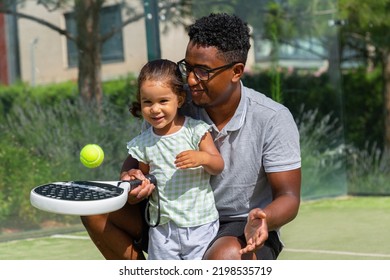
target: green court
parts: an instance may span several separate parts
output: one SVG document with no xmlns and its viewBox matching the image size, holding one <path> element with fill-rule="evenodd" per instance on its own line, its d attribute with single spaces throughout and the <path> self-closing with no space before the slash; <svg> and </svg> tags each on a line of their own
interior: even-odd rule
<svg viewBox="0 0 390 280">
<path fill-rule="evenodd" d="M 344 197 L 342 198 L 321 200 L 310 202 L 303 202 L 298 216 L 294 221 L 283 228 L 282 237 L 286 247 L 278 259 L 286 260 L 292 259 L 297 260 L 390 260 L 390 197 Z M 0 235 L 0 259 L 5 260 L 102 260 L 102 257 L 80 224 L 64 230 L 53 229 L 46 231 L 25 232 L 20 234 L 14 234 L 14 241 L 11 235 Z"/>
<path fill-rule="evenodd" d="M 313 202 L 307 202 L 303 203 L 298 216 L 293 222 L 285 226 L 282 232 L 283 240 L 286 246 L 279 259 L 318 260 L 328 259 L 326 260 L 365 260 L 390 259 L 390 244 L 389 240 L 390 232 L 390 197 L 346 197 L 343 198 L 324 200 Z"/>
</svg>

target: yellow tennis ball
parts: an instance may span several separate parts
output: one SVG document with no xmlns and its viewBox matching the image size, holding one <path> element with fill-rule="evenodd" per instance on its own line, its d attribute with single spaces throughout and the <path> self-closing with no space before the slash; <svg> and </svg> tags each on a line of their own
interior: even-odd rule
<svg viewBox="0 0 390 280">
<path fill-rule="evenodd" d="M 80 152 L 80 161 L 81 161 L 83 165 L 89 168 L 95 168 L 101 165 L 104 159 L 104 153 L 102 149 L 99 145 L 93 144 L 89 144 L 85 146 L 84 146 Z"/>
</svg>

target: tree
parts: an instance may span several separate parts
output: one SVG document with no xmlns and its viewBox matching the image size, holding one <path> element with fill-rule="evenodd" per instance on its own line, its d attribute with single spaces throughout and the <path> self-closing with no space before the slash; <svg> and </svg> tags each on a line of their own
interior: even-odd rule
<svg viewBox="0 0 390 280">
<path fill-rule="evenodd" d="M 341 30 L 342 37 L 348 42 L 354 42 L 348 46 L 353 48 L 365 58 L 367 63 L 367 68 L 369 71 L 373 67 L 381 67 L 384 84 L 383 88 L 384 100 L 384 116 L 385 120 L 384 135 L 384 151 L 388 156 L 390 153 L 390 36 L 388 32 L 390 28 L 390 22 L 387 17 L 390 13 L 390 0 L 378 0 L 374 1 L 368 0 L 339 0 L 340 16 L 345 19 L 347 23 Z"/>
<path fill-rule="evenodd" d="M 102 91 L 101 68 L 101 47 L 105 42 L 127 25 L 136 22 L 144 17 L 143 3 L 151 0 L 126 1 L 88 0 L 36 0 L 36 4 L 44 6 L 49 12 L 64 9 L 72 9 L 76 27 L 76 33 L 72 34 L 67 30 L 55 25 L 36 15 L 30 15 L 19 12 L 15 6 L 22 5 L 26 0 L 17 1 L 11 0 L 0 0 L 0 12 L 13 15 L 36 22 L 45 26 L 74 42 L 78 51 L 78 88 L 82 99 L 86 102 L 96 102 L 99 108 L 103 95 Z M 126 11 L 127 18 L 125 18 L 120 26 L 113 26 L 110 31 L 105 34 L 100 34 L 100 10 L 106 3 L 120 2 Z M 191 1 L 183 0 L 161 0 L 159 6 L 159 12 L 165 19 L 165 23 L 178 24 L 184 24 L 180 19 L 185 17 L 188 13 L 189 5 Z"/>
<path fill-rule="evenodd" d="M 249 0 L 245 1 L 235 0 L 230 0 L 220 1 L 217 0 L 213 1 L 207 1 L 207 8 L 201 5 L 194 7 L 195 11 L 205 14 L 210 10 L 215 11 L 220 11 L 233 12 L 248 22 L 252 28 L 252 36 L 254 40 L 254 49 L 261 49 L 267 42 L 270 47 L 269 58 L 271 67 L 272 81 L 271 89 L 272 97 L 276 100 L 282 102 L 283 98 L 281 91 L 280 82 L 279 62 L 282 51 L 288 47 L 296 51 L 316 59 L 328 61 L 328 66 L 326 70 L 335 89 L 340 88 L 340 61 L 338 39 L 338 29 L 329 25 L 329 21 L 337 14 L 337 0 L 324 0 L 318 1 L 296 0 Z"/>
<path fill-rule="evenodd" d="M 386 156 L 390 156 L 390 36 L 388 32 L 390 25 L 388 18 L 390 11 L 390 0 L 327 0 L 317 1 L 295 0 L 263 0 L 266 10 L 263 17 L 253 18 L 253 13 L 249 8 L 244 10 L 252 14 L 247 16 L 249 22 L 264 21 L 259 26 L 263 25 L 263 38 L 271 40 L 273 32 L 277 34 L 278 43 L 290 45 L 297 48 L 305 48 L 297 43 L 298 40 L 314 38 L 319 41 L 326 51 L 325 56 L 310 49 L 306 50 L 329 60 L 328 73 L 333 82 L 339 83 L 338 78 L 334 73 L 339 73 L 340 62 L 351 61 L 364 61 L 368 71 L 378 66 L 382 69 L 384 110 L 384 145 L 383 149 Z M 353 50 L 353 56 L 346 56 L 343 50 Z"/>
</svg>

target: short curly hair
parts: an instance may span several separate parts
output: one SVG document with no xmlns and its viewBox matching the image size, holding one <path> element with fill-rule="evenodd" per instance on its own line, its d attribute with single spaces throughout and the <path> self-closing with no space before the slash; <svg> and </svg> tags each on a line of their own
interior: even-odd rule
<svg viewBox="0 0 390 280">
<path fill-rule="evenodd" d="M 251 46 L 250 43 L 250 30 L 247 23 L 243 22 L 240 18 L 235 15 L 231 15 L 224 13 L 215 14 L 214 12 L 209 15 L 201 18 L 195 21 L 196 22 L 188 27 L 188 34 L 191 42 L 197 45 L 208 47 L 214 47 L 218 49 L 227 62 L 234 62 L 238 61 L 245 64 L 247 59 L 248 52 Z"/>
</svg>

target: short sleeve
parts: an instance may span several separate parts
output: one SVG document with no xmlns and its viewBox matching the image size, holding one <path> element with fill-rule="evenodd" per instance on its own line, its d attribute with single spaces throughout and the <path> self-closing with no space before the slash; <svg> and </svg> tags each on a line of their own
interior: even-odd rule
<svg viewBox="0 0 390 280">
<path fill-rule="evenodd" d="M 289 170 L 301 167 L 300 147 L 299 132 L 295 122 L 291 114 L 288 110 L 284 109 L 277 112 L 273 118 L 271 118 L 267 126 L 267 130 L 265 140 L 263 159 L 264 167 L 266 172 L 276 172 Z"/>
<path fill-rule="evenodd" d="M 205 134 L 209 131 L 211 126 L 203 121 L 199 120 L 191 119 L 189 119 L 189 125 L 192 129 L 193 134 L 192 141 L 194 145 L 199 146 L 201 140 Z"/>
<path fill-rule="evenodd" d="M 146 153 L 145 152 L 145 148 L 143 144 L 142 146 L 142 141 L 140 141 L 141 137 L 139 136 L 137 136 L 127 143 L 127 146 L 128 152 L 132 157 L 140 162 L 147 163 Z"/>
</svg>

